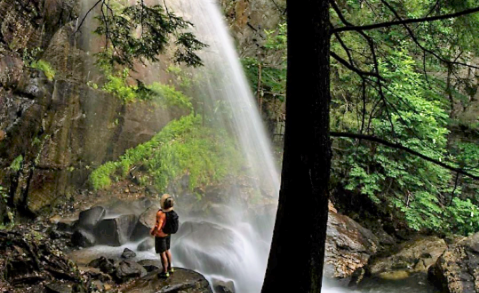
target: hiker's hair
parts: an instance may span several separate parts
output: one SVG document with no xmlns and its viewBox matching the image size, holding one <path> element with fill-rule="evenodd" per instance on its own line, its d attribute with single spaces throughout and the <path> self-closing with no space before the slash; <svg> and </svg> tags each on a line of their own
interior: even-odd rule
<svg viewBox="0 0 479 293">
<path fill-rule="evenodd" d="M 165 209 L 168 209 L 174 206 L 174 199 L 171 197 L 169 197 L 165 199 L 164 206 Z"/>
</svg>

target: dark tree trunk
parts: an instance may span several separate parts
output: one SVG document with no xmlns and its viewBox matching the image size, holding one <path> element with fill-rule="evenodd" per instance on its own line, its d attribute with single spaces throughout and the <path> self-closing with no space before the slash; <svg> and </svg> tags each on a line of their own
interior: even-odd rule
<svg viewBox="0 0 479 293">
<path fill-rule="evenodd" d="M 286 127 L 282 178 L 278 209 L 270 255 L 262 293 L 292 292 L 297 293 L 321 292 L 328 207 L 328 187 L 331 157 L 329 131 L 330 82 L 329 75 L 329 60 L 330 38 L 329 9 L 327 0 L 287 0 L 288 44 L 288 69 L 287 78 Z"/>
</svg>

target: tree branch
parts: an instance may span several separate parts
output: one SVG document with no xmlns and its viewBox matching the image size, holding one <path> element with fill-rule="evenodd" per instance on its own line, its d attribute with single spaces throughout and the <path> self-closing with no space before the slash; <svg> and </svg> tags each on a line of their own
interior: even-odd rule
<svg viewBox="0 0 479 293">
<path fill-rule="evenodd" d="M 347 68 L 361 76 L 361 77 L 366 76 L 370 76 L 374 77 L 383 81 L 385 81 L 385 79 L 379 75 L 373 72 L 366 72 L 359 69 L 355 67 L 339 56 L 335 53 L 334 52 L 330 52 L 331 57 L 332 57 Z"/>
<path fill-rule="evenodd" d="M 414 23 L 432 22 L 433 21 L 455 18 L 462 16 L 479 12 L 479 7 L 468 9 L 463 11 L 450 14 L 440 15 L 431 17 L 427 17 L 414 19 L 405 19 L 397 21 L 393 21 L 361 26 L 347 26 L 333 29 L 332 32 L 359 31 L 371 30 L 376 29 L 389 27 L 397 25 L 402 25 Z"/>
<path fill-rule="evenodd" d="M 404 151 L 408 153 L 421 158 L 425 160 L 440 166 L 451 171 L 467 176 L 475 180 L 479 180 L 479 176 L 477 176 L 463 170 L 464 169 L 454 167 L 420 153 L 411 149 L 400 144 L 394 143 L 378 138 L 374 136 L 358 134 L 353 133 L 331 132 L 330 135 L 332 137 L 339 137 L 346 138 L 361 139 L 379 143 L 386 146 Z"/>
</svg>

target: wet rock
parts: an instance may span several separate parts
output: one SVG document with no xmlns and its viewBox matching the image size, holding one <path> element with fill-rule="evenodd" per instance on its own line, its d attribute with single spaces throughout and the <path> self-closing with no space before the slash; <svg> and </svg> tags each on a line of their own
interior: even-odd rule
<svg viewBox="0 0 479 293">
<path fill-rule="evenodd" d="M 407 272 L 408 274 L 418 272 L 426 273 L 430 266 L 436 262 L 438 258 L 447 248 L 447 246 L 444 240 L 434 236 L 422 237 L 404 243 L 399 246 L 398 252 L 386 257 L 376 257 L 371 260 L 367 268 L 372 275 L 384 276 L 388 279 L 392 279 L 389 276 L 400 274 L 395 272 Z M 406 274 L 401 273 L 403 277 Z"/>
<path fill-rule="evenodd" d="M 200 274 L 196 272 L 184 269 L 176 268 L 174 274 L 171 274 L 168 279 L 158 278 L 158 274 L 155 272 L 150 273 L 142 278 L 126 284 L 120 289 L 122 292 L 137 293 L 170 293 L 174 292 L 191 293 L 211 293 L 213 292 L 207 280 Z"/>
<path fill-rule="evenodd" d="M 72 293 L 73 291 L 72 284 L 59 282 L 57 281 L 55 281 L 45 285 L 46 292 L 49 293 Z"/>
<path fill-rule="evenodd" d="M 349 217 L 329 211 L 328 221 L 326 247 L 326 253 L 325 264 L 326 262 L 325 276 L 332 278 L 346 278 L 351 276 L 353 272 L 367 264 L 370 257 L 378 251 L 379 239 L 369 230 L 363 227 Z"/>
<path fill-rule="evenodd" d="M 108 259 L 104 257 L 99 258 L 92 261 L 88 264 L 91 267 L 100 269 L 103 273 L 111 275 L 114 275 L 117 269 L 117 265 L 115 263 L 113 259 Z"/>
<path fill-rule="evenodd" d="M 135 226 L 137 222 L 137 217 L 134 215 L 122 215 L 115 218 L 108 219 L 104 219 L 98 223 L 94 230 L 94 235 L 96 236 L 98 245 L 99 244 L 114 246 L 120 246 L 124 244 L 129 240 Z"/>
<path fill-rule="evenodd" d="M 71 240 L 73 245 L 86 248 L 86 247 L 90 247 L 96 244 L 95 236 L 89 232 L 86 231 L 82 229 L 77 229 L 72 235 L 72 236 Z"/>
<path fill-rule="evenodd" d="M 146 259 L 148 260 L 142 260 L 137 263 L 141 265 L 148 271 L 146 272 L 150 272 L 163 269 L 162 268 L 162 265 L 160 260 Z"/>
<path fill-rule="evenodd" d="M 106 214 L 106 209 L 100 206 L 97 206 L 84 211 L 80 212 L 78 221 L 76 225 L 76 228 L 82 228 L 87 230 L 91 230 L 103 219 Z"/>
<path fill-rule="evenodd" d="M 235 290 L 234 283 L 232 280 L 226 281 L 215 279 L 213 279 L 213 287 L 216 293 L 235 293 Z"/>
<path fill-rule="evenodd" d="M 156 214 L 159 210 L 160 206 L 159 202 L 155 202 L 150 205 L 139 217 L 139 219 L 137 223 L 131 236 L 131 241 L 137 241 L 144 238 L 149 236 L 150 229 L 155 225 L 156 218 Z"/>
<path fill-rule="evenodd" d="M 455 244 L 453 244 L 438 258 L 436 263 L 430 267 L 428 274 L 429 279 L 443 292 L 454 293 L 472 293 L 479 292 L 479 232 L 469 237 L 461 239 Z"/>
<path fill-rule="evenodd" d="M 154 239 L 153 237 L 149 237 L 147 238 L 139 244 L 137 250 L 140 251 L 146 251 L 150 250 L 154 248 L 154 243 L 155 245 Z"/>
<path fill-rule="evenodd" d="M 136 257 L 136 253 L 131 250 L 127 248 L 125 248 L 125 249 L 121 256 L 122 258 L 127 259 Z"/>
<path fill-rule="evenodd" d="M 118 266 L 117 271 L 116 269 L 115 276 L 116 280 L 120 282 L 124 282 L 130 279 L 140 277 L 144 277 L 147 273 L 146 269 L 138 263 L 131 261 L 126 261 L 128 260 L 124 261 L 121 261 Z"/>
</svg>

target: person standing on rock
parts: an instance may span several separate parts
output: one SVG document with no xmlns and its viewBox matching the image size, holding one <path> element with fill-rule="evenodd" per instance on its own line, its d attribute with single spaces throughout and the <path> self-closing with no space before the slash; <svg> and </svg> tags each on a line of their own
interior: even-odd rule
<svg viewBox="0 0 479 293">
<path fill-rule="evenodd" d="M 159 276 L 165 278 L 169 277 L 169 274 L 174 272 L 172 265 L 172 256 L 170 250 L 171 235 L 177 232 L 179 224 L 178 221 L 178 216 L 174 210 L 173 211 L 174 202 L 173 198 L 168 194 L 164 194 L 161 198 L 160 202 L 161 208 L 157 211 L 155 226 L 151 229 L 150 234 L 155 237 L 155 249 L 156 253 L 160 254 L 163 268 L 163 272 Z"/>
</svg>

